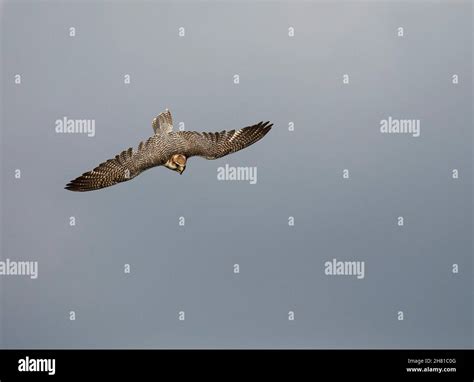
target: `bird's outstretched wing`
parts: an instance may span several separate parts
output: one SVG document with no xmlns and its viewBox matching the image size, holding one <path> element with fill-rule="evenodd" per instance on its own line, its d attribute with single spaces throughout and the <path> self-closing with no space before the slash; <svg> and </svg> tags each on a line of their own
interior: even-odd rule
<svg viewBox="0 0 474 382">
<path fill-rule="evenodd" d="M 92 170 L 85 173 L 72 181 L 65 186 L 67 190 L 80 192 L 96 190 L 114 185 L 118 183 L 130 180 L 148 168 L 158 165 L 160 161 L 157 155 L 150 155 L 151 151 L 146 149 L 151 145 L 153 137 L 144 142 L 141 142 L 135 152 L 132 148 L 123 151 L 113 159 L 110 159 L 100 164 Z"/>
<path fill-rule="evenodd" d="M 183 137 L 187 142 L 186 148 L 182 154 L 187 157 L 196 156 L 200 156 L 209 159 L 216 159 L 243 149 L 262 139 L 270 130 L 273 125 L 269 122 L 260 122 L 260 123 L 237 130 L 224 131 L 212 133 L 204 132 L 184 131 L 176 133 Z"/>
</svg>

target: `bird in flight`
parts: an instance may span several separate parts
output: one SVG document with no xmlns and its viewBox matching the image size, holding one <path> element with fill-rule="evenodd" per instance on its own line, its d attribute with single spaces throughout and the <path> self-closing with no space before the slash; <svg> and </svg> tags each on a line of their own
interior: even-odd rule
<svg viewBox="0 0 474 382">
<path fill-rule="evenodd" d="M 81 192 L 91 191 L 112 186 L 125 181 L 131 180 L 144 171 L 153 167 L 162 166 L 182 174 L 186 167 L 187 159 L 194 156 L 198 156 L 208 159 L 216 159 L 243 149 L 262 139 L 270 130 L 273 125 L 269 122 L 263 122 L 237 130 L 215 132 L 173 131 L 173 124 L 171 112 L 167 109 L 152 120 L 154 135 L 139 144 L 136 150 L 131 148 L 123 151 L 114 158 L 100 164 L 94 169 L 83 174 L 66 185 L 64 189 Z"/>
</svg>

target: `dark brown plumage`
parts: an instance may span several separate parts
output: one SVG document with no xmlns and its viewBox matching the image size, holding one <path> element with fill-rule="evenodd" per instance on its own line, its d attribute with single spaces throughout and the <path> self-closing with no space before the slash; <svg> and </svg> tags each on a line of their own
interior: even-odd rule
<svg viewBox="0 0 474 382">
<path fill-rule="evenodd" d="M 239 130 L 223 131 L 217 133 L 183 131 L 172 132 L 172 120 L 171 113 L 167 110 L 155 118 L 152 124 L 155 134 L 146 141 L 139 144 L 137 150 L 130 148 L 117 155 L 114 159 L 110 159 L 68 183 L 65 188 L 72 191 L 89 191 L 108 187 L 131 179 L 150 168 L 162 165 L 172 170 L 182 173 L 186 166 L 186 159 L 196 155 L 209 159 L 216 159 L 243 149 L 263 138 L 270 130 L 273 125 L 269 122 L 262 122 Z"/>
</svg>

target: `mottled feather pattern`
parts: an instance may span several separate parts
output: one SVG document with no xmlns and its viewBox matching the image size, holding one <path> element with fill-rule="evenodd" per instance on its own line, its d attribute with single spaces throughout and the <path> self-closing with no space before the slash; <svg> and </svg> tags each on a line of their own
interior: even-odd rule
<svg viewBox="0 0 474 382">
<path fill-rule="evenodd" d="M 151 137 L 146 141 L 140 142 L 136 151 L 131 148 L 123 151 L 114 158 L 102 163 L 92 170 L 84 174 L 68 183 L 65 188 L 72 191 L 88 191 L 108 187 L 118 183 L 130 180 L 144 171 L 152 167 L 163 164 L 160 160 L 165 157 L 166 153 L 161 149 L 166 147 L 159 142 L 163 140 L 161 136 L 156 135 Z"/>
<path fill-rule="evenodd" d="M 273 125 L 268 122 L 261 122 L 255 125 L 246 127 L 239 130 L 222 131 L 218 133 L 196 132 L 180 132 L 176 133 L 184 136 L 185 140 L 191 143 L 187 149 L 183 154 L 188 157 L 197 156 L 201 156 L 207 159 L 216 159 L 221 157 L 238 151 L 251 145 L 264 137 L 270 130 Z"/>
<path fill-rule="evenodd" d="M 173 122 L 171 113 L 167 108 L 165 112 L 160 113 L 157 117 L 155 117 L 152 123 L 153 130 L 157 133 L 157 130 L 160 129 L 164 132 L 171 132 L 173 127 Z"/>
<path fill-rule="evenodd" d="M 118 155 L 114 159 L 110 159 L 100 164 L 95 168 L 72 181 L 66 185 L 66 189 L 74 191 L 88 191 L 111 186 L 129 179 L 136 175 L 131 171 L 132 167 L 133 148 L 129 148 Z"/>
<path fill-rule="evenodd" d="M 224 131 L 212 133 L 206 132 L 193 132 L 183 131 L 173 132 L 165 125 L 172 122 L 171 113 L 166 111 L 153 120 L 153 127 L 157 133 L 144 142 L 139 143 L 137 150 L 131 148 L 123 151 L 114 158 L 102 163 L 92 170 L 71 181 L 65 188 L 72 191 L 89 191 L 108 187 L 132 179 L 147 169 L 165 164 L 173 155 L 180 154 L 186 157 L 199 156 L 209 159 L 216 159 L 245 148 L 263 138 L 270 130 L 273 125 L 268 122 L 263 122 L 237 130 Z"/>
<path fill-rule="evenodd" d="M 166 125 L 173 126 L 173 122 L 171 113 L 168 109 L 164 112 L 159 114 L 158 118 L 160 123 L 160 125 Z"/>
</svg>

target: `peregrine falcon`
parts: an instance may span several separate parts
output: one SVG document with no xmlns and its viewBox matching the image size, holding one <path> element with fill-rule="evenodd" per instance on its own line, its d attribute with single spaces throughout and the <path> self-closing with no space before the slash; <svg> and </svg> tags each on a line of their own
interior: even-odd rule
<svg viewBox="0 0 474 382">
<path fill-rule="evenodd" d="M 118 183 L 130 180 L 149 168 L 163 165 L 169 169 L 182 174 L 186 167 L 187 159 L 193 156 L 199 156 L 208 159 L 216 159 L 243 149 L 262 139 L 270 130 L 273 125 L 269 122 L 263 122 L 237 130 L 224 131 L 218 132 L 173 131 L 173 124 L 171 112 L 167 109 L 152 120 L 154 135 L 139 144 L 136 150 L 130 148 L 122 152 L 114 158 L 100 164 L 92 170 L 83 174 L 66 185 L 65 189 L 80 192 L 90 191 L 112 186 Z"/>
</svg>

